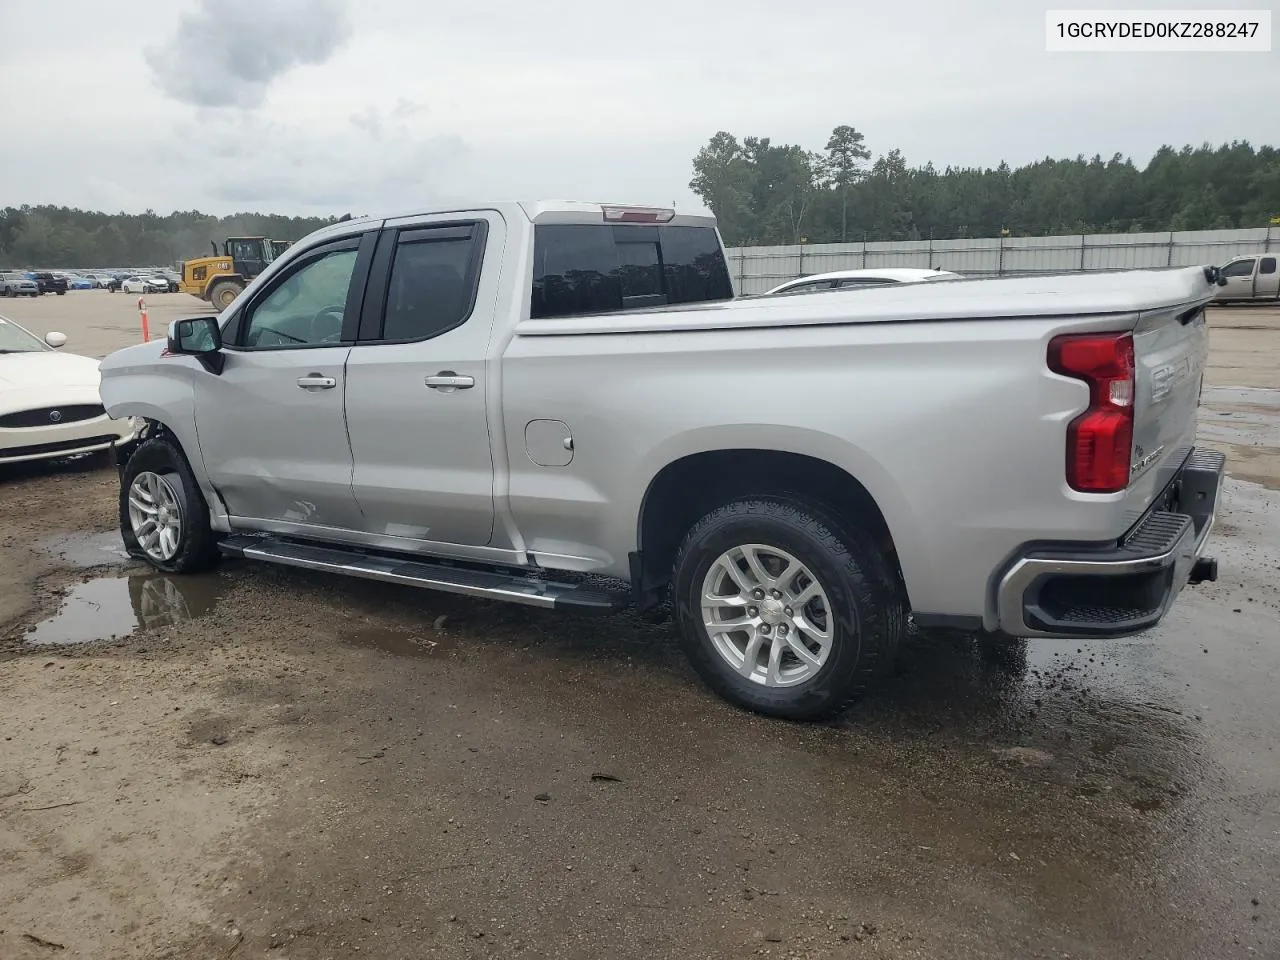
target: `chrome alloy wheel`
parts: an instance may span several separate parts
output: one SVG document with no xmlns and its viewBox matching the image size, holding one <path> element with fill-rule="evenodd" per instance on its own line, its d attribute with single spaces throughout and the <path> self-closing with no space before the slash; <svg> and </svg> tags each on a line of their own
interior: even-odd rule
<svg viewBox="0 0 1280 960">
<path fill-rule="evenodd" d="M 139 545 L 151 560 L 168 563 L 177 554 L 182 534 L 182 512 L 178 496 L 168 480 L 153 472 L 140 472 L 132 482 L 129 492 L 129 515 L 132 532 Z"/>
<path fill-rule="evenodd" d="M 711 566 L 703 582 L 701 607 L 704 627 L 714 647 L 735 672 L 752 681 L 770 687 L 794 686 L 812 679 L 825 664 L 831 652 L 834 636 L 833 618 L 826 590 L 811 571 L 794 556 L 774 546 L 747 543 L 724 552 Z"/>
</svg>

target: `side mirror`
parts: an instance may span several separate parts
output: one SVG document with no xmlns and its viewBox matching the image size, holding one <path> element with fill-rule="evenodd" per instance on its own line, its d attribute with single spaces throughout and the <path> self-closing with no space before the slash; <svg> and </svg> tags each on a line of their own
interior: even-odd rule
<svg viewBox="0 0 1280 960">
<path fill-rule="evenodd" d="M 68 339 L 66 335 L 60 332 L 52 331 L 47 333 L 44 339 L 46 344 L 51 347 L 56 349 L 65 345 Z"/>
<path fill-rule="evenodd" d="M 175 354 L 200 356 L 216 353 L 222 349 L 222 340 L 216 317 L 201 317 L 174 321 L 169 325 L 167 346 L 170 353 Z"/>
<path fill-rule="evenodd" d="M 219 375 L 222 371 L 226 355 L 221 352 L 223 344 L 216 317 L 207 316 L 174 321 L 169 326 L 167 340 L 167 353 L 194 356 L 208 373 Z"/>
</svg>

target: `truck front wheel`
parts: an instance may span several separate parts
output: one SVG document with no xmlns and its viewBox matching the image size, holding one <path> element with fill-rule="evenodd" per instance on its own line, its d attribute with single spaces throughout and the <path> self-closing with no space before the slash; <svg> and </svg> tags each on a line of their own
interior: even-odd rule
<svg viewBox="0 0 1280 960">
<path fill-rule="evenodd" d="M 208 507 L 193 473 L 177 443 L 168 436 L 162 435 L 145 441 L 132 452 L 122 470 L 119 511 L 121 533 L 127 552 L 161 570 L 172 573 L 192 573 L 212 568 L 219 559 L 215 535 L 210 525 Z"/>
<path fill-rule="evenodd" d="M 731 702 L 763 714 L 798 720 L 812 720 L 840 713 L 889 665 L 905 627 L 907 610 L 888 563 L 871 537 L 833 522 L 815 508 L 778 499 L 759 498 L 734 501 L 707 514 L 689 532 L 679 550 L 673 576 L 673 598 L 682 644 L 694 668 L 708 685 Z"/>
</svg>

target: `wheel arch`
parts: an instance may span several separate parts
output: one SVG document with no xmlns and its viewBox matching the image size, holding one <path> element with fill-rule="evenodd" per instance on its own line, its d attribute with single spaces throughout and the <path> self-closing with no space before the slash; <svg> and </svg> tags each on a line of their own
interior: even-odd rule
<svg viewBox="0 0 1280 960">
<path fill-rule="evenodd" d="M 122 372 L 102 377 L 100 394 L 108 414 L 115 419 L 131 417 L 143 420 L 146 439 L 161 433 L 171 438 L 188 464 L 210 508 L 211 522 L 216 530 L 226 532 L 229 528 L 225 508 L 205 469 L 195 418 L 194 394 L 190 383 L 183 374 L 191 372 L 184 369 L 186 358 L 174 358 L 175 366 L 171 374 L 158 374 L 155 370 L 134 374 Z M 126 451 L 122 451 L 121 467 L 132 450 L 132 446 Z"/>
<path fill-rule="evenodd" d="M 652 476 L 639 501 L 635 533 L 636 550 L 629 559 L 633 593 L 642 610 L 660 602 L 670 578 L 675 553 L 685 533 L 699 518 L 727 501 L 749 496 L 790 498 L 822 511 L 836 522 L 857 520 L 883 547 L 905 590 L 927 559 L 919 548 L 919 539 L 907 507 L 882 467 L 855 450 L 848 459 L 860 463 L 858 468 L 823 456 L 819 451 L 837 442 L 847 449 L 848 443 L 820 434 L 813 443 L 803 443 L 808 432 L 791 430 L 788 443 L 737 443 L 689 450 L 667 460 Z"/>
</svg>

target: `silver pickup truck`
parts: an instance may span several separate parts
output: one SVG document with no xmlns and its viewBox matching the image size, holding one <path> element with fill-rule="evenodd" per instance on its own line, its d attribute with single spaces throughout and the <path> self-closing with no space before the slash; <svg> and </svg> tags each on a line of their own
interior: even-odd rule
<svg viewBox="0 0 1280 960">
<path fill-rule="evenodd" d="M 338 223 L 297 242 L 218 316 L 175 321 L 166 339 L 116 351 L 101 364 L 101 395 L 110 416 L 144 418 L 147 429 L 121 462 L 120 529 L 129 552 L 166 572 L 207 569 L 221 554 L 557 609 L 658 608 L 669 600 L 685 650 L 708 685 L 737 704 L 785 718 L 818 718 L 844 709 L 889 663 L 909 621 L 1010 637 L 1123 637 L 1156 625 L 1186 582 L 1215 578 L 1217 564 L 1203 553 L 1218 499 L 1223 457 L 1193 447 L 1207 340 L 1204 309 L 1221 278 L 1213 267 L 1032 278 L 946 281 L 796 297 L 734 298 L 715 220 L 651 208 L 532 201 Z"/>
</svg>

